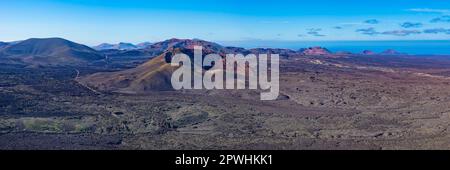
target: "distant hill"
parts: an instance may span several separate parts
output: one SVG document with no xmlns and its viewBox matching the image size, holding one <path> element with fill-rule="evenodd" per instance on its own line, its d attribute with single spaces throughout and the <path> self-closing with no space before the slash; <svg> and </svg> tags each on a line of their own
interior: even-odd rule
<svg viewBox="0 0 450 170">
<path fill-rule="evenodd" d="M 205 49 L 219 53 L 221 52 L 225 52 L 226 50 L 224 47 L 216 43 L 206 41 L 197 39 L 178 39 L 174 38 L 172 39 L 166 40 L 161 42 L 155 43 L 148 47 L 147 50 L 167 50 L 176 48 L 180 48 L 193 49 L 195 45 L 196 46 L 201 46 Z"/>
<path fill-rule="evenodd" d="M 127 43 L 121 42 L 118 44 L 112 44 L 104 43 L 97 46 L 94 46 L 93 48 L 99 51 L 104 50 L 133 50 L 138 49 L 138 46 L 135 45 L 131 43 Z"/>
<path fill-rule="evenodd" d="M 147 55 L 153 56 L 157 56 L 169 50 L 173 50 L 174 48 L 178 48 L 193 49 L 194 45 L 203 46 L 208 51 L 212 51 L 220 53 L 224 53 L 227 51 L 233 51 L 233 49 L 228 49 L 221 46 L 215 43 L 205 41 L 201 40 L 181 39 L 177 39 L 173 38 L 175 39 L 171 39 L 151 44 L 153 43 L 142 43 L 138 45 L 138 48 L 134 49 L 124 50 L 120 50 L 117 46 L 110 44 L 103 44 L 96 47 L 95 48 L 100 51 L 100 52 L 109 56 L 149 56 Z"/>
<path fill-rule="evenodd" d="M 402 53 L 392 49 L 387 49 L 389 50 L 386 50 L 379 54 L 386 55 L 407 55 L 404 53 Z"/>
<path fill-rule="evenodd" d="M 289 59 L 304 56 L 317 56 L 340 57 L 350 55 L 354 55 L 348 52 L 338 52 L 334 53 L 327 49 L 322 47 L 314 47 L 304 48 L 297 51 L 288 49 L 276 48 L 258 48 L 248 49 L 237 47 L 226 47 L 219 44 L 198 39 L 178 39 L 174 38 L 152 44 L 147 42 L 136 45 L 130 43 L 108 44 L 103 44 L 96 46 L 96 50 L 84 45 L 79 44 L 60 38 L 52 38 L 38 39 L 35 38 L 26 40 L 8 43 L 0 42 L 0 63 L 8 63 L 32 65 L 47 66 L 76 65 L 97 63 L 109 57 L 114 58 L 114 60 L 127 60 L 134 57 L 135 66 L 141 64 L 150 58 L 156 57 L 163 53 L 177 49 L 192 49 L 196 46 L 202 46 L 204 55 L 211 53 L 216 53 L 223 56 L 230 53 L 252 54 L 279 54 L 282 59 Z M 357 55 L 406 55 L 391 49 L 378 54 L 367 50 L 362 53 Z M 136 60 L 138 56 L 143 60 Z"/>
<path fill-rule="evenodd" d="M 4 48 L 9 44 L 5 42 L 4 42 L 0 42 L 0 51 L 3 47 Z"/>
<path fill-rule="evenodd" d="M 147 48 L 154 43 L 148 42 L 142 42 L 144 43 L 140 43 L 135 46 L 139 49 L 143 49 Z"/>
<path fill-rule="evenodd" d="M 202 46 L 204 51 L 207 53 L 215 53 L 223 55 L 230 53 L 238 53 L 247 54 L 251 53 L 258 54 L 265 54 L 269 53 L 276 54 L 280 54 L 280 56 L 298 55 L 298 52 L 289 49 L 271 48 L 259 48 L 247 49 L 239 47 L 226 47 L 216 43 L 202 40 L 198 39 L 178 39 L 174 38 L 165 41 L 154 43 L 144 50 L 151 51 L 164 51 L 172 49 L 177 48 L 193 49 L 194 46 Z"/>
<path fill-rule="evenodd" d="M 362 53 L 362 54 L 367 55 L 375 55 L 376 53 L 372 51 L 368 50 L 364 50 Z"/>
<path fill-rule="evenodd" d="M 0 47 L 2 47 L 7 45 L 9 44 L 5 42 L 1 42 L 0 40 Z"/>
<path fill-rule="evenodd" d="M 94 49 L 99 51 L 106 50 L 110 50 L 114 49 L 115 44 L 114 46 L 114 44 L 102 43 L 102 44 L 95 46 L 91 47 Z"/>
<path fill-rule="evenodd" d="M 19 63 L 23 63 L 31 65 L 42 65 L 46 66 L 51 65 L 70 65 L 85 64 L 93 61 L 98 60 L 104 59 L 104 56 L 100 54 L 96 51 L 90 47 L 72 42 L 64 39 L 58 38 L 49 38 L 41 39 L 33 38 L 13 44 L 11 44 L 1 49 L 0 50 L 0 58 L 4 60 L 5 59 Z"/>
<path fill-rule="evenodd" d="M 303 55 L 328 55 L 333 54 L 328 49 L 320 47 L 311 47 L 307 48 L 301 49 L 298 51 Z"/>
<path fill-rule="evenodd" d="M 291 56 L 298 55 L 298 52 L 293 50 L 288 49 L 274 48 L 254 48 L 249 50 L 249 53 L 258 54 L 280 54 L 278 55 L 282 58 L 289 58 Z"/>
<path fill-rule="evenodd" d="M 124 51 L 135 50 L 139 50 L 147 48 L 153 44 L 149 42 L 138 43 L 140 44 L 135 45 L 131 43 L 130 43 L 121 42 L 117 44 L 113 44 L 103 43 L 97 46 L 91 47 L 94 48 L 94 49 L 99 51 L 110 50 L 119 50 Z"/>
</svg>

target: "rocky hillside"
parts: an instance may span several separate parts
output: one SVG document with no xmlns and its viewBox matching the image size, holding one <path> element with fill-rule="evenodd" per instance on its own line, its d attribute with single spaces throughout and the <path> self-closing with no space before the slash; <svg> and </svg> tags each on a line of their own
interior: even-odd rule
<svg viewBox="0 0 450 170">
<path fill-rule="evenodd" d="M 33 38 L 14 44 L 9 45 L 5 47 L 0 50 L 0 58 L 3 60 L 7 60 L 19 63 L 30 65 L 39 65 L 43 66 L 58 65 L 76 65 L 85 64 L 104 59 L 104 56 L 99 53 L 93 49 L 87 46 L 75 43 L 64 39 L 58 38 L 53 38 L 39 39 Z"/>
<path fill-rule="evenodd" d="M 328 49 L 320 47 L 311 47 L 309 48 L 301 49 L 299 50 L 300 54 L 305 55 L 328 55 L 332 54 Z"/>
</svg>

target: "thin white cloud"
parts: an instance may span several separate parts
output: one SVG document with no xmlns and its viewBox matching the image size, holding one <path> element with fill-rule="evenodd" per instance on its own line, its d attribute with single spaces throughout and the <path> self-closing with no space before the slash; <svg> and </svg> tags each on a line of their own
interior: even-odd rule
<svg viewBox="0 0 450 170">
<path fill-rule="evenodd" d="M 450 15 L 446 15 L 444 16 L 438 17 L 431 20 L 430 22 L 432 23 L 445 22 L 450 23 Z"/>
<path fill-rule="evenodd" d="M 418 30 L 396 30 L 386 31 L 382 32 L 376 31 L 376 29 L 372 27 L 364 29 L 358 29 L 354 31 L 361 33 L 362 34 L 373 36 L 378 35 L 385 35 L 402 36 L 406 36 L 416 34 L 421 34 L 422 32 Z"/>
<path fill-rule="evenodd" d="M 371 24 L 378 24 L 381 22 L 376 19 L 370 19 L 365 21 L 364 22 L 364 23 Z"/>
<path fill-rule="evenodd" d="M 266 24 L 288 24 L 291 22 L 289 21 L 273 21 L 266 20 L 262 21 L 259 21 L 259 23 Z"/>
<path fill-rule="evenodd" d="M 307 34 L 318 37 L 320 37 L 327 36 L 322 34 L 319 32 L 323 30 L 320 28 L 309 28 L 311 29 L 306 29 L 308 30 Z"/>
<path fill-rule="evenodd" d="M 439 9 L 423 8 L 414 8 L 406 10 L 408 11 L 415 12 L 430 13 L 446 14 L 450 14 L 450 9 Z"/>
<path fill-rule="evenodd" d="M 395 30 L 391 31 L 387 31 L 380 33 L 386 35 L 402 36 L 406 36 L 414 34 L 421 34 L 422 32 L 418 30 Z"/>
<path fill-rule="evenodd" d="M 337 25 L 344 26 L 367 26 L 371 24 L 356 22 L 346 22 L 344 23 L 340 23 Z"/>
<path fill-rule="evenodd" d="M 441 33 L 448 34 L 450 35 L 450 29 L 440 28 L 436 28 L 434 29 L 428 29 L 424 30 L 424 33 L 433 34 L 437 34 Z"/>
</svg>

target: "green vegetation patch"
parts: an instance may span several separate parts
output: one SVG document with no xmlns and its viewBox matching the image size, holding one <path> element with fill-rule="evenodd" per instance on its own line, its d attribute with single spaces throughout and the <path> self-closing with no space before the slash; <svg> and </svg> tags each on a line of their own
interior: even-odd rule
<svg viewBox="0 0 450 170">
<path fill-rule="evenodd" d="M 64 130 L 63 125 L 64 127 L 63 123 L 53 119 L 37 118 L 25 118 L 21 120 L 21 121 L 24 127 L 24 130 L 28 131 L 43 132 L 51 132 L 56 133 L 61 132 Z"/>
<path fill-rule="evenodd" d="M 85 122 L 84 123 L 82 119 L 68 119 L 48 118 L 22 118 L 17 120 L 19 125 L 23 126 L 18 130 L 22 131 L 26 131 L 46 133 L 84 133 L 93 131 L 92 124 L 92 122 Z"/>
</svg>

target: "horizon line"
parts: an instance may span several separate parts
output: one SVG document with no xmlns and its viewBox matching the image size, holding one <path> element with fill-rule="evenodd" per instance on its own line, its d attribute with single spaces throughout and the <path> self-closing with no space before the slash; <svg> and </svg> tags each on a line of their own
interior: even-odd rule
<svg viewBox="0 0 450 170">
<path fill-rule="evenodd" d="M 130 43 L 135 45 L 140 43 L 144 43 L 148 42 L 153 43 L 161 42 L 172 39 L 191 40 L 199 40 L 218 43 L 225 42 L 402 42 L 435 41 L 450 41 L 450 39 L 420 39 L 408 40 L 400 39 L 396 40 L 392 39 L 384 40 L 377 39 L 373 40 L 359 40 L 361 39 L 355 40 L 282 40 L 270 39 L 240 40 L 210 40 L 198 38 L 178 38 L 174 37 L 170 38 L 166 38 L 161 40 L 146 40 L 137 42 L 129 41 L 124 41 L 110 42 L 106 41 L 101 43 L 92 44 L 94 43 L 86 43 L 68 38 L 55 36 L 56 37 L 32 37 L 24 39 L 11 40 L 7 40 L 5 41 L 0 39 L 0 42 L 10 43 L 15 42 L 23 41 L 31 39 L 45 39 L 58 38 L 67 40 L 79 43 L 90 46 L 95 46 L 106 43 L 107 44 L 108 44 Z"/>
</svg>

